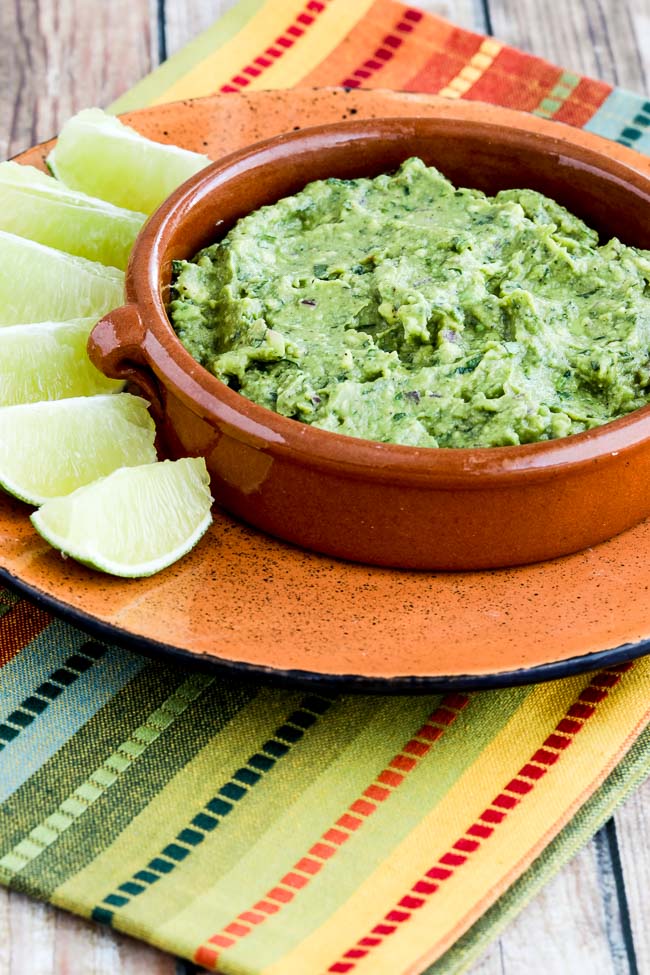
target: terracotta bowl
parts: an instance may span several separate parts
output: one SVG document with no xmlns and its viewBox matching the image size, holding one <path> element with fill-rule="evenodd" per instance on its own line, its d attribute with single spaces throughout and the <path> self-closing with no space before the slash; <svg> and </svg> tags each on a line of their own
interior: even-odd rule
<svg viewBox="0 0 650 975">
<path fill-rule="evenodd" d="M 205 455 L 218 504 L 248 523 L 306 548 L 355 561 L 406 568 L 437 569 L 491 568 L 544 560 L 596 544 L 643 520 L 650 512 L 650 406 L 589 432 L 539 444 L 481 449 L 426 449 L 378 443 L 322 431 L 275 414 L 232 391 L 195 362 L 176 338 L 166 315 L 172 259 L 189 258 L 225 233 L 237 219 L 320 178 L 371 176 L 390 171 L 411 154 L 439 167 L 454 183 L 493 193 L 505 188 L 530 187 L 550 195 L 596 228 L 604 238 L 615 234 L 630 244 L 650 248 L 650 178 L 608 155 L 606 142 L 554 123 L 544 123 L 536 133 L 512 124 L 513 112 L 505 112 L 508 125 L 449 117 L 373 119 L 329 125 L 284 135 L 239 151 L 212 165 L 179 188 L 149 220 L 135 245 L 126 279 L 127 304 L 106 316 L 94 329 L 89 346 L 91 358 L 108 375 L 133 380 L 151 400 L 163 440 L 170 455 Z"/>
</svg>

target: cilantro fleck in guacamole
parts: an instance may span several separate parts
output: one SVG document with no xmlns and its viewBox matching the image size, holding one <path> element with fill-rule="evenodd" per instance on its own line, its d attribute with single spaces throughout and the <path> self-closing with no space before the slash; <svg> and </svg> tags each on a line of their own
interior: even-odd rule
<svg viewBox="0 0 650 975">
<path fill-rule="evenodd" d="M 201 251 L 192 262 L 176 262 L 170 316 L 179 338 L 195 359 L 242 395 L 278 413 L 329 431 L 373 440 L 429 447 L 483 447 L 535 442 L 577 433 L 623 415 L 650 401 L 650 254 L 612 240 L 600 247 L 596 233 L 556 202 L 532 190 L 512 189 L 490 197 L 472 189 L 457 189 L 435 169 L 412 157 L 395 174 L 369 179 L 317 181 L 297 194 L 242 218 L 222 241 Z"/>
</svg>

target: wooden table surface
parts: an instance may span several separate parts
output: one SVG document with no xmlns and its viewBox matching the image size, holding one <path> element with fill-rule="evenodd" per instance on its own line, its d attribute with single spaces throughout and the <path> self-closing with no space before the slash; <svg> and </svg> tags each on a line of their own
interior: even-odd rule
<svg viewBox="0 0 650 975">
<path fill-rule="evenodd" d="M 9 156 L 56 133 L 69 115 L 88 105 L 106 105 L 216 19 L 235 0 L 0 0 L 0 157 Z M 650 780 L 522 912 L 471 970 L 471 975 L 566 975 L 571 972 L 593 975 L 650 975 L 650 926 L 647 922 L 650 894 Z M 419 0 L 420 6 L 573 69 L 650 95 L 650 0 Z M 148 947 L 0 888 L 0 975 L 51 973 L 60 975 L 189 975 L 198 969 Z"/>
</svg>

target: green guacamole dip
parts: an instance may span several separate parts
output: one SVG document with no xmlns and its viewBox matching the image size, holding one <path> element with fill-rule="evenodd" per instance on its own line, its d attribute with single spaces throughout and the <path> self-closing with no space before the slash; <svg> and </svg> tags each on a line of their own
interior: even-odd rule
<svg viewBox="0 0 650 975">
<path fill-rule="evenodd" d="M 489 197 L 476 190 L 455 188 L 441 173 L 412 157 L 395 174 L 369 179 L 317 181 L 295 195 L 242 218 L 222 241 L 201 251 L 192 262 L 176 262 L 170 316 L 179 338 L 195 359 L 242 395 L 278 413 L 329 431 L 379 441 L 430 447 L 500 446 L 540 441 L 584 431 L 632 411 L 650 400 L 650 254 L 613 240 L 599 247 L 596 232 L 554 201 L 532 190 L 514 189 Z"/>
</svg>

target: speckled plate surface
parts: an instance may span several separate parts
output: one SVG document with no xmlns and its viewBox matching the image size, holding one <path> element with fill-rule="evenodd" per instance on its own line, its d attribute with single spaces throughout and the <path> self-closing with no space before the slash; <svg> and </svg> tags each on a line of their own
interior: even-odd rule
<svg viewBox="0 0 650 975">
<path fill-rule="evenodd" d="M 0 578 L 95 635 L 153 654 L 170 654 L 182 661 L 229 668 L 235 673 L 286 681 L 344 683 L 358 689 L 397 692 L 495 686 L 549 679 L 650 652 L 650 521 L 592 550 L 551 562 L 509 570 L 467 573 L 408 572 L 349 564 L 299 550 L 242 525 L 216 510 L 214 526 L 190 556 L 149 580 L 116 580 L 61 559 L 30 527 L 27 507 L 4 496 L 0 501 Z M 143 134 L 217 156 L 284 130 L 353 116 L 426 115 L 440 110 L 441 101 L 432 96 L 322 89 L 227 95 L 157 107 L 126 116 Z M 617 145 L 612 151 L 648 170 L 650 162 Z M 47 147 L 36 147 L 20 159 L 41 166 Z M 526 127 L 536 128 L 535 116 L 526 116 Z"/>
</svg>

